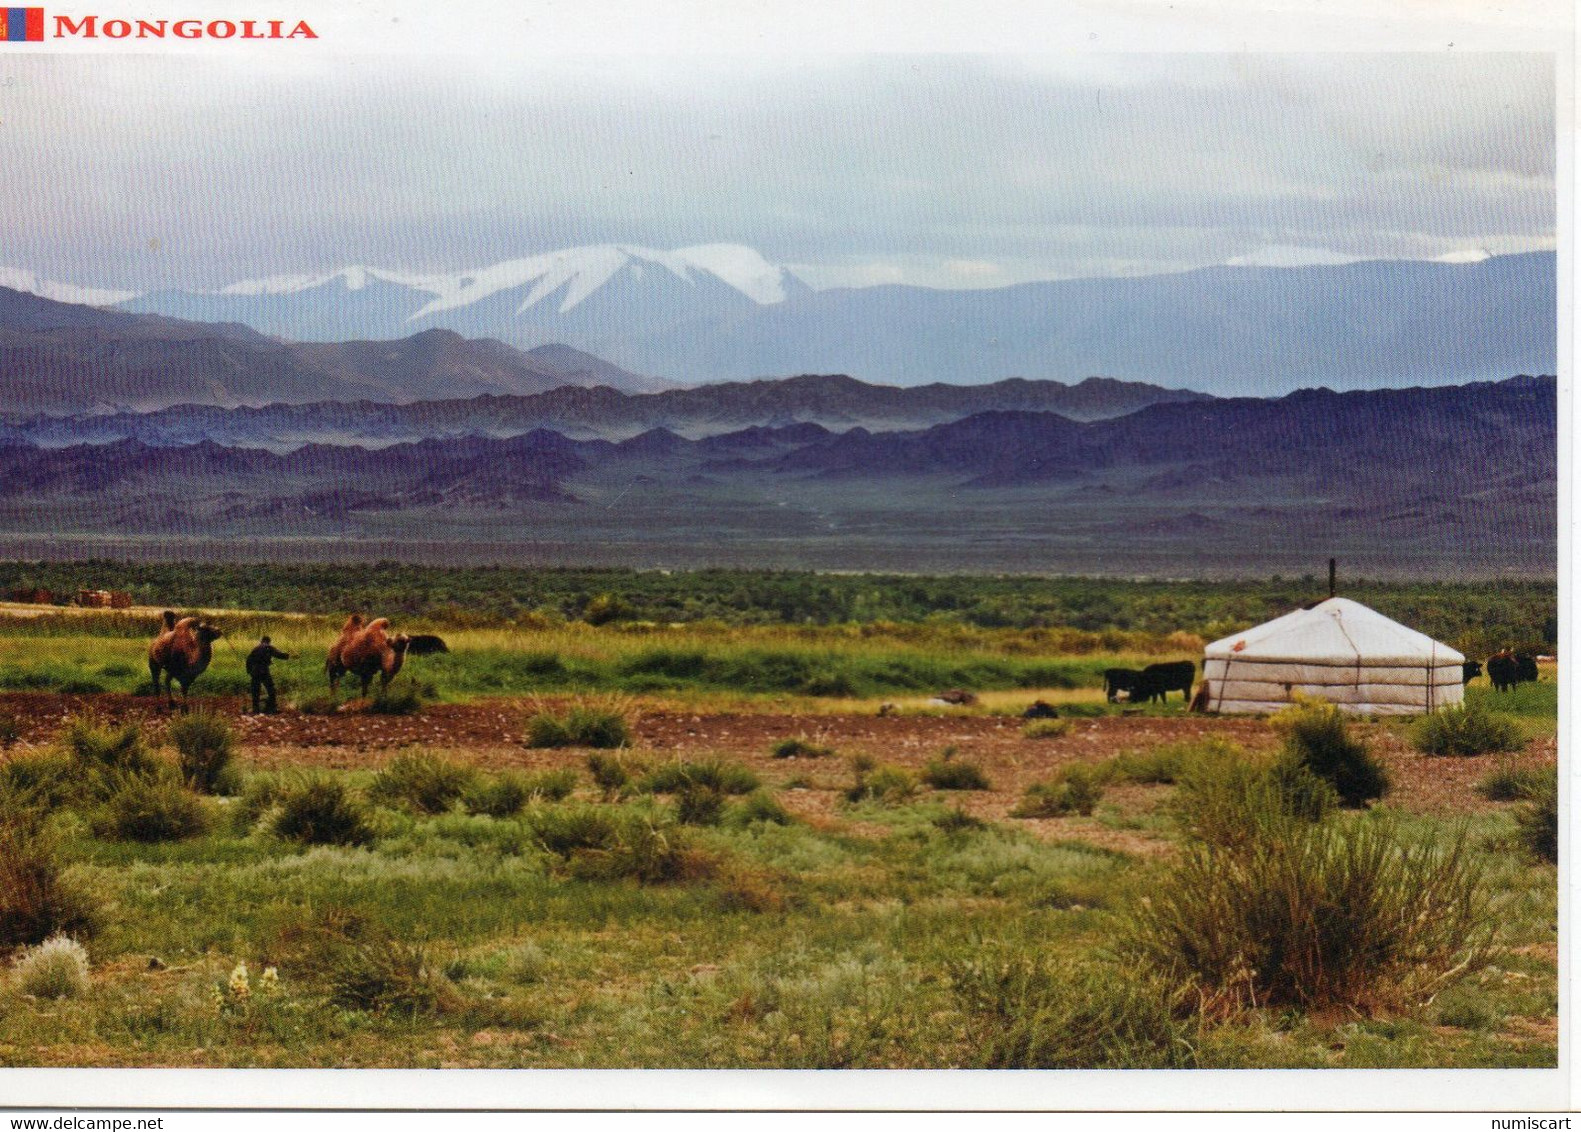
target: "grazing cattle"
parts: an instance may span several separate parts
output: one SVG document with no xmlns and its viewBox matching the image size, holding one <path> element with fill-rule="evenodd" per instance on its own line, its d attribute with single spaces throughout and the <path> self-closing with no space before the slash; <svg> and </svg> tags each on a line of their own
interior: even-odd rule
<svg viewBox="0 0 1581 1132">
<path fill-rule="evenodd" d="M 1465 661 L 1463 665 L 1463 683 L 1468 684 L 1472 680 L 1478 677 L 1482 674 L 1482 666 L 1480 662 L 1474 661 Z"/>
<path fill-rule="evenodd" d="M 1495 690 L 1502 692 L 1513 689 L 1518 680 L 1519 665 L 1516 657 L 1508 651 L 1504 651 L 1488 658 L 1485 665 L 1487 674 Z"/>
<path fill-rule="evenodd" d="M 332 695 L 338 694 L 339 679 L 350 672 L 361 680 L 361 694 L 367 697 L 374 675 L 380 676 L 380 691 L 384 691 L 403 667 L 405 656 L 449 652 L 444 640 L 436 636 L 389 635 L 389 619 L 379 618 L 367 623 L 359 614 L 352 614 L 336 642 L 331 647 L 325 662 Z"/>
<path fill-rule="evenodd" d="M 1137 680 L 1143 674 L 1140 670 L 1121 668 L 1111 668 L 1104 671 L 1105 690 L 1108 702 L 1116 702 L 1118 693 L 1123 692 L 1132 693 Z"/>
<path fill-rule="evenodd" d="M 1141 671 L 1130 693 L 1130 700 L 1134 703 L 1145 703 L 1155 699 L 1166 701 L 1168 691 L 1181 691 L 1185 700 L 1190 700 L 1196 672 L 1195 662 L 1183 661 L 1150 665 Z"/>
<path fill-rule="evenodd" d="M 212 658 L 212 642 L 223 635 L 219 628 L 196 617 L 178 619 L 175 612 L 167 610 L 163 614 L 163 627 L 149 647 L 148 662 L 154 695 L 161 692 L 161 677 L 170 706 L 175 706 L 173 684 L 179 684 L 185 702 L 191 685 L 207 668 Z"/>
<path fill-rule="evenodd" d="M 1024 719 L 1047 719 L 1058 718 L 1058 711 L 1051 705 L 1039 699 L 1026 708 L 1022 714 Z"/>
<path fill-rule="evenodd" d="M 1516 682 L 1538 682 L 1539 675 L 1535 657 L 1528 655 L 1519 654 L 1515 657 L 1516 665 Z"/>
</svg>

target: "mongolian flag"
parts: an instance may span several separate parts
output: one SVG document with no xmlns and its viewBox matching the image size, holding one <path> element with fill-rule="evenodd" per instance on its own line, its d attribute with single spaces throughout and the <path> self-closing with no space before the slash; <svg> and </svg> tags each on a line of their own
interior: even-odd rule
<svg viewBox="0 0 1581 1132">
<path fill-rule="evenodd" d="M 44 10 L 40 8 L 5 8 L 4 13 L 5 42 L 43 41 L 44 37 Z"/>
</svg>

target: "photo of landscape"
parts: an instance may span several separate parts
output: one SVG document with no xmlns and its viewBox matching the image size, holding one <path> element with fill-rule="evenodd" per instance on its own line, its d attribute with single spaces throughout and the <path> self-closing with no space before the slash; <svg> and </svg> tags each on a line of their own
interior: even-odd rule
<svg viewBox="0 0 1581 1132">
<path fill-rule="evenodd" d="M 1550 1069 L 1559 1065 L 1560 293 L 1555 57 L 1521 52 L 536 55 L 531 66 L 438 53 L 371 62 L 327 47 L 244 56 L 33 53 L 0 55 L 0 150 L 15 181 L 0 256 L 0 1067 L 31 1068 L 949 1069 Z"/>
</svg>

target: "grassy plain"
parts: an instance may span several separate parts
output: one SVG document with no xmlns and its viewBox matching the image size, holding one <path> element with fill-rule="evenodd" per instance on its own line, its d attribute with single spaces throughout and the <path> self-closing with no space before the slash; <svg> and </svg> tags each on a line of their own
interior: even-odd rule
<svg viewBox="0 0 1581 1132">
<path fill-rule="evenodd" d="M 1475 682 L 1467 696 L 1517 719 L 1529 740 L 1516 754 L 1433 759 L 1411 750 L 1404 722 L 1352 725 L 1395 778 L 1381 805 L 1328 818 L 1343 841 L 1380 829 L 1441 858 L 1460 837 L 1477 874 L 1492 948 L 1474 961 L 1423 962 L 1421 980 L 1383 979 L 1361 999 L 1342 1002 L 1242 1002 L 1147 967 L 1133 947 L 1152 894 L 1167 891 L 1195 849 L 1169 768 L 1180 750 L 1229 741 L 1253 759 L 1278 749 L 1282 735 L 1269 720 L 1188 717 L 1179 702 L 1139 710 L 1103 701 L 1102 668 L 1196 654 L 1200 635 L 962 624 L 684 625 L 555 623 L 463 628 L 414 613 L 410 628 L 439 627 L 453 652 L 414 660 L 400 679 L 426 690 L 418 713 L 241 716 L 241 657 L 222 644 L 194 694 L 234 728 L 240 777 L 228 796 L 199 798 L 205 832 L 181 840 L 126 841 L 89 796 L 53 806 L 42 826 L 66 879 L 97 908 L 88 992 L 61 1000 L 30 997 L 8 971 L 0 971 L 0 1065 L 624 1067 L 1457 1067 L 1554 1065 L 1557 1057 L 1557 870 L 1520 849 L 1521 800 L 1489 801 L 1475 784 L 1496 769 L 1542 774 L 1556 759 L 1557 673 L 1502 696 Z M 58 757 L 64 720 L 85 713 L 138 722 L 151 745 L 162 743 L 169 717 L 140 686 L 147 616 L 0 618 L 0 765 Z M 579 700 L 624 711 L 632 720 L 629 786 L 599 785 L 586 750 L 525 748 L 527 715 Z M 339 784 L 366 819 L 365 843 L 304 846 L 274 831 L 280 796 L 308 772 Z M 296 659 L 278 664 L 286 702 L 322 695 L 321 658 L 336 617 L 222 613 L 238 649 L 266 630 Z M 1122 756 L 1090 814 L 1012 817 L 1029 787 Z M 448 764 L 467 789 L 431 814 L 405 804 L 387 776 L 399 760 L 424 754 Z M 575 777 L 569 797 L 528 796 L 520 811 L 486 817 L 470 791 L 555 771 Z M 641 785 L 690 780 L 681 763 L 733 765 L 752 793 L 693 796 Z M 1015 718 L 1034 697 L 1054 703 L 1070 726 L 1036 734 Z M 979 693 L 976 706 L 942 707 L 930 695 L 953 685 Z M 986 785 L 985 789 L 935 789 L 925 781 Z"/>
</svg>

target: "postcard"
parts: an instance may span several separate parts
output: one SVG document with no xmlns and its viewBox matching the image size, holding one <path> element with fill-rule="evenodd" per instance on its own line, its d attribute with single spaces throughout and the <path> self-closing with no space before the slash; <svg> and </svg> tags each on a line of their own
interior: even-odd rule
<svg viewBox="0 0 1581 1132">
<path fill-rule="evenodd" d="M 0 770 L 0 1105 L 280 1108 L 1494 1109 L 1568 1106 L 1570 957 L 1562 890 L 1568 529 L 1574 12 L 1557 3 L 1498 12 L 1404 3 L 1270 12 L 1250 4 L 670 4 L 154 3 L 7 8 L 0 76 Z"/>
</svg>

